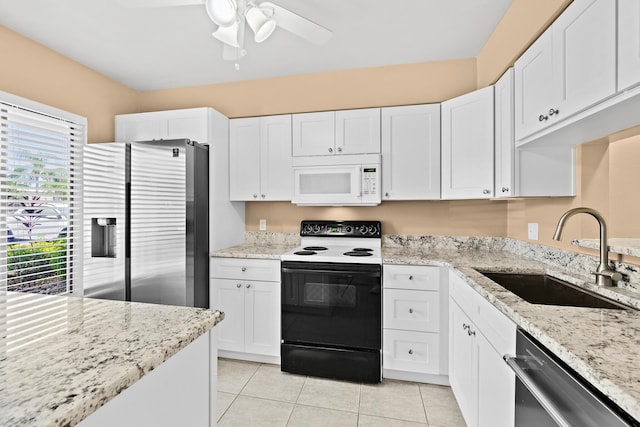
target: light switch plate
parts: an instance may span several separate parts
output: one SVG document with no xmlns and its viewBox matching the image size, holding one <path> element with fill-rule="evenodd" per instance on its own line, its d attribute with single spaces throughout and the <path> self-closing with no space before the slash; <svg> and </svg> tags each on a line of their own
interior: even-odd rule
<svg viewBox="0 0 640 427">
<path fill-rule="evenodd" d="M 259 222 L 259 230 L 262 231 L 266 231 L 267 227 L 267 223 L 266 219 L 260 219 Z"/>
<path fill-rule="evenodd" d="M 538 240 L 538 223 L 528 223 L 528 239 L 533 240 Z"/>
</svg>

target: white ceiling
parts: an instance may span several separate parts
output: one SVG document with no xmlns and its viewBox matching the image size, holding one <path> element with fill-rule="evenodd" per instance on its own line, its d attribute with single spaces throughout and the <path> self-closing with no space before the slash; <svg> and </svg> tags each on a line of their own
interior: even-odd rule
<svg viewBox="0 0 640 427">
<path fill-rule="evenodd" d="M 152 8 L 125 8 L 119 4 L 129 0 L 0 0 L 0 23 L 129 87 L 139 90 L 151 90 L 358 68 L 472 57 L 477 55 L 510 4 L 510 0 L 270 0 L 331 30 L 334 34 L 325 46 L 316 46 L 280 28 L 264 43 L 258 45 L 248 36 L 245 45 L 248 55 L 239 62 L 240 70 L 236 71 L 234 63 L 222 60 L 222 43 L 210 36 L 216 27 L 207 16 L 204 5 Z"/>
</svg>

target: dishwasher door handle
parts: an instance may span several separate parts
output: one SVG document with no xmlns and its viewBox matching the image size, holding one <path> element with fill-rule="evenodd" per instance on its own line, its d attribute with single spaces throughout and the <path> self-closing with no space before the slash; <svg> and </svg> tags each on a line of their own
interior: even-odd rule
<svg viewBox="0 0 640 427">
<path fill-rule="evenodd" d="M 561 427 L 573 427 L 563 416 L 557 407 L 536 384 L 525 370 L 520 366 L 519 361 L 526 363 L 526 357 L 518 356 L 504 355 L 503 358 L 507 364 L 513 371 L 516 376 L 535 398 L 554 421 Z"/>
</svg>

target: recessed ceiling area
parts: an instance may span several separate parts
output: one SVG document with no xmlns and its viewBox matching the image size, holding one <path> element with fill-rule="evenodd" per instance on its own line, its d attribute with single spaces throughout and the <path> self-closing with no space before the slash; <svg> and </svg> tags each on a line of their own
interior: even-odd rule
<svg viewBox="0 0 640 427">
<path fill-rule="evenodd" d="M 144 91 L 350 69 L 473 57 L 477 55 L 510 5 L 510 0 L 271 0 L 276 4 L 331 30 L 334 34 L 324 46 L 317 46 L 281 28 L 277 28 L 267 40 L 258 45 L 250 36 L 245 39 L 246 56 L 237 62 L 223 60 L 223 44 L 211 35 L 217 27 L 207 15 L 204 4 L 179 6 L 134 8 L 123 6 L 128 0 L 22 0 L 0 2 L 0 24 L 44 45 L 133 89 Z"/>
</svg>

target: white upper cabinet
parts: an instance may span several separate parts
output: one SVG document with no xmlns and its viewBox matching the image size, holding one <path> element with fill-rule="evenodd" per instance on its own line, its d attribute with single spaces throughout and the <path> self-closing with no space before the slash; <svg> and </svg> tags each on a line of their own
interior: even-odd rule
<svg viewBox="0 0 640 427">
<path fill-rule="evenodd" d="M 252 118 L 234 119 L 230 121 L 230 200 L 291 200 L 292 171 L 291 166 L 291 116 L 287 115 Z"/>
<path fill-rule="evenodd" d="M 293 114 L 293 156 L 302 156 L 380 153 L 380 108 L 372 108 L 370 109 L 347 110 L 343 111 Z"/>
<path fill-rule="evenodd" d="M 441 103 L 442 160 L 441 165 L 442 177 L 442 199 L 473 199 L 494 197 L 494 87 L 490 86 Z"/>
<path fill-rule="evenodd" d="M 640 0 L 618 0 L 618 90 L 623 90 L 640 83 Z"/>
<path fill-rule="evenodd" d="M 371 153 L 375 154 L 380 153 L 381 134 L 380 125 L 380 120 L 381 108 L 372 108 L 368 109 L 335 111 L 335 124 L 336 128 L 335 143 L 335 154 L 367 154 Z"/>
<path fill-rule="evenodd" d="M 575 0 L 523 55 L 515 62 L 515 94 L 516 98 L 515 113 L 515 128 L 516 140 L 520 140 L 534 133 L 589 107 L 616 92 L 616 2 L 611 0 Z"/>
<path fill-rule="evenodd" d="M 495 83 L 495 186 L 495 197 L 509 197 L 515 195 L 514 154 L 514 92 L 514 75 L 513 68 L 509 68 L 501 78 Z"/>
<path fill-rule="evenodd" d="M 193 108 L 195 109 L 174 110 L 133 114 L 119 115 L 115 117 L 116 141 L 124 142 L 143 141 L 158 139 L 179 139 L 184 138 L 203 143 L 208 143 L 207 108 Z"/>
<path fill-rule="evenodd" d="M 440 198 L 440 105 L 436 104 L 382 108 L 382 200 L 424 200 Z"/>
<path fill-rule="evenodd" d="M 335 112 L 319 112 L 317 113 L 305 113 L 293 115 L 293 143 L 292 152 L 293 156 L 329 155 L 334 153 L 335 145 Z"/>
</svg>

